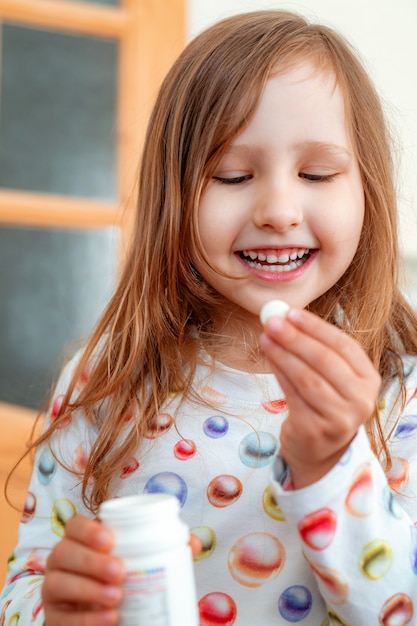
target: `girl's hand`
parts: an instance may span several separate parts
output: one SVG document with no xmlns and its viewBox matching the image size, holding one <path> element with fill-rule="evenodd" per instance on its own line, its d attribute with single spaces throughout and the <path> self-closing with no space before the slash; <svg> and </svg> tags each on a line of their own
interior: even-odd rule
<svg viewBox="0 0 417 626">
<path fill-rule="evenodd" d="M 358 427 L 370 418 L 375 408 L 381 381 L 380 376 L 361 347 L 350 337 L 339 329 L 307 311 L 292 309 L 285 318 L 269 318 L 260 339 L 260 344 L 272 367 L 286 396 L 290 416 L 282 423 L 281 436 L 281 452 L 290 469 L 293 487 L 297 489 L 307 486 L 320 479 L 337 463 L 357 433 Z"/>
<path fill-rule="evenodd" d="M 77 514 L 65 524 L 65 536 L 53 549 L 47 561 L 42 592 L 42 597 L 45 615 L 44 626 L 115 626 L 119 620 L 117 608 L 123 596 L 121 585 L 124 574 L 123 560 L 111 556 L 110 552 L 113 546 L 113 534 L 97 521 Z M 191 535 L 190 544 L 193 555 L 196 556 L 201 550 L 201 542 L 196 535 Z"/>
<path fill-rule="evenodd" d="M 53 549 L 47 561 L 42 593 L 45 616 L 44 626 L 107 626 L 116 625 L 119 620 L 117 607 L 121 600 L 123 593 L 120 585 L 123 578 L 123 565 L 121 560 L 109 554 L 113 544 L 112 534 L 97 521 L 76 514 L 65 524 L 65 536 Z"/>
</svg>

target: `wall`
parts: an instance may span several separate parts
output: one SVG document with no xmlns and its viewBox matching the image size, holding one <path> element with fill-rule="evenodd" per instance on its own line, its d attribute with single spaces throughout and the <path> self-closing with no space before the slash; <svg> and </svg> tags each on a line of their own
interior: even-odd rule
<svg viewBox="0 0 417 626">
<path fill-rule="evenodd" d="M 311 0 L 286 2 L 257 0 L 189 0 L 188 34 L 190 38 L 214 22 L 231 14 L 262 9 L 277 8 L 293 10 L 304 14 L 315 21 L 321 21 L 340 30 L 358 49 L 384 100 L 388 117 L 399 139 L 400 147 L 398 156 L 399 204 L 402 247 L 406 261 L 408 285 L 416 302 L 417 281 L 414 270 L 417 258 L 417 83 L 415 76 L 415 62 L 417 58 L 417 2 L 413 0 L 349 0 Z"/>
</svg>

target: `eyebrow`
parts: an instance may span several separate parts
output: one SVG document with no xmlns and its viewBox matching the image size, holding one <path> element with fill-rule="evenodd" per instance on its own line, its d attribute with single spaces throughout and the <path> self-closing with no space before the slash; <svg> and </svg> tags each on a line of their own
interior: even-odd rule
<svg viewBox="0 0 417 626">
<path fill-rule="evenodd" d="M 341 157 L 347 159 L 352 158 L 353 154 L 349 149 L 343 146 L 337 144 L 317 141 L 308 141 L 304 142 L 300 142 L 294 145 L 293 148 L 295 151 L 303 149 L 304 150 L 310 150 L 315 152 L 319 152 L 332 155 L 337 157 Z"/>
<path fill-rule="evenodd" d="M 304 151 L 332 156 L 346 160 L 350 160 L 353 156 L 353 152 L 346 147 L 333 143 L 317 141 L 302 141 L 295 144 L 291 147 L 292 151 L 297 152 Z M 232 143 L 226 151 L 226 155 L 234 154 L 238 155 L 244 153 L 253 153 L 258 151 L 258 146 L 251 146 L 247 144 Z"/>
</svg>

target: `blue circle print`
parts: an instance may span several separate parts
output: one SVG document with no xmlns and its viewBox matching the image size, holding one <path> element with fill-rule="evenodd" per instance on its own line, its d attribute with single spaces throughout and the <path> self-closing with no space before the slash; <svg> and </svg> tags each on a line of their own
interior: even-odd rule
<svg viewBox="0 0 417 626">
<path fill-rule="evenodd" d="M 239 448 L 239 455 L 240 459 L 246 466 L 254 468 L 259 468 L 267 466 L 272 462 L 278 447 L 278 441 L 273 435 L 267 432 L 252 432 L 241 441 Z"/>
<path fill-rule="evenodd" d="M 173 495 L 179 500 L 181 507 L 183 506 L 187 498 L 188 493 L 188 489 L 186 484 L 182 477 L 175 473 L 171 472 L 162 472 L 152 476 L 145 485 L 144 489 L 144 493 L 161 493 Z"/>
<path fill-rule="evenodd" d="M 300 622 L 307 616 L 311 609 L 312 605 L 312 595 L 308 588 L 301 585 L 294 585 L 284 590 L 279 599 L 278 606 L 281 616 L 287 621 L 291 623 Z"/>
<path fill-rule="evenodd" d="M 219 438 L 224 436 L 228 433 L 229 425 L 228 420 L 222 415 L 216 415 L 208 418 L 204 421 L 203 426 L 203 430 L 206 436 L 213 438 Z"/>
</svg>

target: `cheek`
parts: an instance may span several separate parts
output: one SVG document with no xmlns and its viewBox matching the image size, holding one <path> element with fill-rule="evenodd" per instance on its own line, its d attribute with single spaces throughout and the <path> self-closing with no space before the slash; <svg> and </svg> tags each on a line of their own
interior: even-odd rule
<svg viewBox="0 0 417 626">
<path fill-rule="evenodd" d="M 236 213 L 230 205 L 225 202 L 222 196 L 214 190 L 209 190 L 203 197 L 200 203 L 198 213 L 198 225 L 200 237 L 206 252 L 213 252 L 218 251 L 226 246 L 229 247 L 237 228 L 236 223 Z"/>
<path fill-rule="evenodd" d="M 348 247 L 349 249 L 357 247 L 363 226 L 365 205 L 364 200 L 364 194 L 362 188 L 356 185 L 351 187 L 347 186 L 339 191 L 327 213 L 323 218 L 318 226 L 325 235 L 328 242 L 332 242 L 335 247 L 343 245 Z"/>
</svg>

